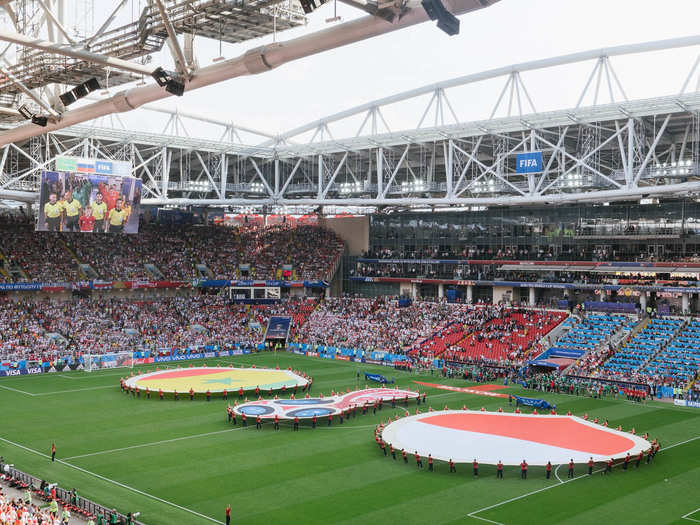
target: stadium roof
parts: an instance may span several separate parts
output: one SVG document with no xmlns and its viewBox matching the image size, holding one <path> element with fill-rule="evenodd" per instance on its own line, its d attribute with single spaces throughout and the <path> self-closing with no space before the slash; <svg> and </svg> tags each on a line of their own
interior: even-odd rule
<svg viewBox="0 0 700 525">
<path fill-rule="evenodd" d="M 34 201 L 40 170 L 51 169 L 53 157 L 61 154 L 131 160 L 135 175 L 144 179 L 144 203 L 178 206 L 197 205 L 268 207 L 366 206 L 371 209 L 425 206 L 429 207 L 559 203 L 581 200 L 600 202 L 693 194 L 698 191 L 700 84 L 700 35 L 591 50 L 516 64 L 459 77 L 370 101 L 276 135 L 196 111 L 169 110 L 149 103 L 168 94 L 154 86 L 138 87 L 65 113 L 61 121 L 43 130 L 29 124 L 0 132 L 0 198 Z M 285 61 L 303 48 L 306 53 L 344 43 L 348 33 L 359 30 L 363 37 L 387 30 L 384 22 L 377 27 L 370 16 L 296 39 L 247 52 L 241 57 L 200 69 L 200 84 L 193 75 L 193 87 L 220 80 L 241 68 L 255 69 L 257 61 Z M 678 78 L 678 90 L 651 98 L 629 99 L 630 88 L 618 67 L 629 73 L 628 57 L 634 57 L 637 69 L 656 59 L 655 75 Z M 566 86 L 576 97 L 558 108 L 549 108 L 528 75 L 546 76 L 549 87 L 569 78 L 573 65 L 588 70 Z M 164 115 L 167 120 L 159 131 L 140 131 L 115 113 L 133 106 Z M 492 93 L 484 118 L 464 117 L 455 99 L 471 88 Z M 518 152 L 542 151 L 542 162 L 537 173 L 519 173 L 515 163 Z M 657 58 L 689 49 L 692 59 L 679 77 L 678 63 Z M 410 111 L 415 117 L 413 129 L 398 128 L 391 116 L 400 114 L 403 123 Z M 415 18 L 402 21 L 407 25 L 421 20 Z"/>
</svg>

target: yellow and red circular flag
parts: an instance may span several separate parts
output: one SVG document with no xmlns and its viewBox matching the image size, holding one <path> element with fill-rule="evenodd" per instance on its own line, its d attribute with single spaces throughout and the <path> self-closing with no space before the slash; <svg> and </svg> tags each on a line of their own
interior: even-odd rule
<svg viewBox="0 0 700 525">
<path fill-rule="evenodd" d="M 172 392 L 176 391 L 182 393 L 189 392 L 191 388 L 196 393 L 234 391 L 255 391 L 257 387 L 262 391 L 302 388 L 308 384 L 307 379 L 289 370 L 264 369 L 260 368 L 223 368 L 197 367 L 193 368 L 163 370 L 128 378 L 125 382 L 128 387 L 154 391 Z"/>
</svg>

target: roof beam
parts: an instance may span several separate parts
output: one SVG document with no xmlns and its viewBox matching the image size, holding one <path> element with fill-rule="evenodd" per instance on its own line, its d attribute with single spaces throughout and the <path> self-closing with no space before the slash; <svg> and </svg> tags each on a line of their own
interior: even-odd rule
<svg viewBox="0 0 700 525">
<path fill-rule="evenodd" d="M 166 9 L 163 4 L 162 0 L 152 0 L 156 5 L 158 9 L 164 25 L 169 37 L 168 45 L 174 60 L 177 69 L 179 73 L 188 78 L 189 69 L 189 65 L 186 60 L 184 54 L 177 38 L 177 35 L 167 13 Z"/>
<path fill-rule="evenodd" d="M 38 96 L 36 95 L 28 88 L 8 70 L 0 65 L 0 72 L 6 76 L 16 85 L 28 96 L 52 116 L 57 116 L 57 113 L 46 103 Z"/>
<path fill-rule="evenodd" d="M 373 108 L 392 104 L 431 93 L 439 89 L 445 89 L 509 75 L 515 72 L 523 72 L 588 61 L 602 57 L 610 57 L 700 45 L 700 35 L 684 37 L 597 49 L 526 62 L 454 78 L 446 81 L 435 83 L 378 99 L 309 123 L 280 134 L 277 140 L 284 140 L 307 132 L 316 128 L 320 125 L 344 119 L 359 113 L 363 113 Z M 270 141 L 262 145 L 272 145 L 274 141 Z"/>
<path fill-rule="evenodd" d="M 116 17 L 118 13 L 123 7 L 127 2 L 129 0 L 120 0 L 122 1 L 118 4 L 110 15 L 98 30 L 85 44 L 85 48 L 89 49 L 95 40 L 101 36 L 109 27 Z"/>
<path fill-rule="evenodd" d="M 424 8 L 411 8 L 397 23 L 391 24 L 372 16 L 363 17 L 282 42 L 264 45 L 249 50 L 236 58 L 198 69 L 184 88 L 189 91 L 238 77 L 262 73 L 286 63 L 416 25 L 430 20 Z M 153 84 L 120 92 L 110 98 L 65 112 L 60 121 L 51 123 L 43 128 L 31 124 L 19 126 L 0 134 L 0 146 L 74 125 L 110 114 L 132 110 L 144 104 L 172 96 L 161 87 Z M 125 61 L 27 38 L 11 31 L 0 31 L 0 39 L 81 58 L 117 68 L 127 69 L 139 74 L 152 74 L 150 69 Z M 457 15 L 477 10 L 495 3 L 500 0 L 445 0 L 450 11 Z"/>
<path fill-rule="evenodd" d="M 15 44 L 42 50 L 47 52 L 84 60 L 121 70 L 132 72 L 141 75 L 151 75 L 154 68 L 148 67 L 128 61 L 91 52 L 69 46 L 59 44 L 52 42 L 39 39 L 34 39 L 18 33 L 11 31 L 0 29 L 0 40 Z"/>
<path fill-rule="evenodd" d="M 67 31 L 44 0 L 36 0 L 42 8 L 45 14 L 49 19 L 52 24 L 55 25 L 60 32 L 65 38 L 71 46 L 75 46 L 76 44 L 75 40 L 69 35 Z"/>
</svg>

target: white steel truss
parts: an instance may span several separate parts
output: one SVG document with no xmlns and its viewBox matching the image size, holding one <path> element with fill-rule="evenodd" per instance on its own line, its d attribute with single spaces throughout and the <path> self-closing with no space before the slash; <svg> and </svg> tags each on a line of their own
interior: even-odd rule
<svg viewBox="0 0 700 525">
<path fill-rule="evenodd" d="M 0 149 L 0 198 L 34 201 L 40 170 L 50 167 L 53 156 L 82 150 L 91 156 L 131 160 L 134 174 L 144 180 L 144 205 L 277 207 L 294 206 L 367 206 L 375 208 L 417 206 L 484 206 L 568 202 L 576 200 L 608 201 L 657 196 L 700 193 L 700 56 L 691 64 L 676 93 L 649 99 L 631 99 L 613 64 L 613 57 L 700 45 L 700 36 L 695 36 L 584 52 L 486 71 L 380 99 L 275 136 L 228 122 L 178 111 L 171 112 L 162 134 L 126 130 L 117 116 L 59 130 Z M 537 93 L 528 87 L 524 73 L 536 70 L 552 71 L 556 78 L 558 66 L 587 62 L 592 66 L 569 109 L 539 112 Z M 488 119 L 462 121 L 449 93 L 455 87 L 502 78 Z M 388 119 L 387 106 L 420 98 L 428 101 L 416 116 L 416 128 L 401 131 Z M 530 151 L 543 152 L 542 173 L 517 174 L 514 155 Z M 217 127 L 216 138 L 195 137 L 187 128 L 191 118 Z M 353 117 L 360 128 L 344 135 L 336 126 Z"/>
</svg>

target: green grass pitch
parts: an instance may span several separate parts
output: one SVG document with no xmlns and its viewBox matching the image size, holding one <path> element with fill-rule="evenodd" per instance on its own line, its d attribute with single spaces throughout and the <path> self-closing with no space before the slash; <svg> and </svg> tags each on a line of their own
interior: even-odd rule
<svg viewBox="0 0 700 525">
<path fill-rule="evenodd" d="M 312 429 L 305 425 L 297 434 L 284 424 L 280 430 L 233 427 L 226 422 L 225 400 L 181 400 L 134 399 L 119 392 L 118 380 L 124 369 L 90 373 L 77 372 L 0 379 L 0 454 L 18 468 L 68 488 L 77 487 L 82 495 L 125 512 L 141 511 L 140 520 L 149 525 L 182 524 L 203 525 L 223 522 L 225 505 L 231 504 L 233 521 L 249 523 L 431 523 L 571 524 L 610 523 L 659 524 L 700 522 L 700 411 L 654 402 L 643 406 L 622 400 L 545 395 L 560 411 L 608 419 L 612 427 L 635 428 L 661 440 L 662 451 L 651 464 L 624 472 L 616 468 L 612 476 L 583 476 L 568 483 L 545 479 L 543 468 L 530 468 L 528 481 L 521 480 L 517 468 L 506 468 L 504 481 L 496 480 L 494 467 L 481 465 L 479 479 L 474 479 L 468 466 L 458 466 L 458 474 L 449 474 L 445 464 L 436 464 L 436 472 L 418 471 L 413 460 L 407 465 L 383 456 L 374 443 L 373 426 L 393 413 L 389 406 L 375 415 L 358 416 L 342 425 Z M 413 386 L 414 379 L 468 386 L 465 381 L 413 375 L 379 367 L 284 354 L 262 354 L 204 361 L 211 365 L 228 363 L 300 369 L 314 377 L 314 394 L 357 386 L 356 371 L 378 372 L 396 378 L 400 387 Z M 505 400 L 427 388 L 428 404 L 437 409 L 462 407 L 510 410 Z M 58 462 L 52 464 L 48 458 L 51 441 L 56 441 Z M 141 371 L 153 370 L 154 366 L 138 367 Z"/>
</svg>

